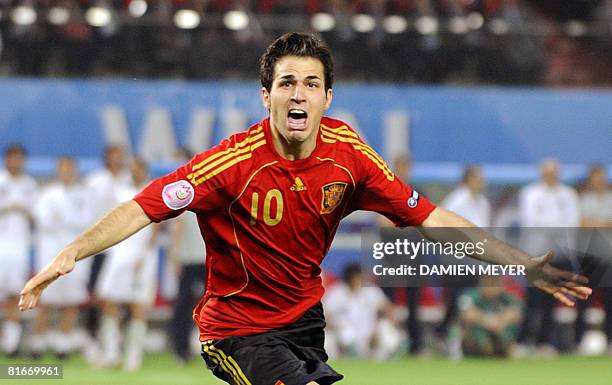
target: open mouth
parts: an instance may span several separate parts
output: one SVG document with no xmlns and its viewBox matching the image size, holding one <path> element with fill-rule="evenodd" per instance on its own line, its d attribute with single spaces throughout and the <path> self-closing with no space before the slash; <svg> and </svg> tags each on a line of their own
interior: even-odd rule
<svg viewBox="0 0 612 385">
<path fill-rule="evenodd" d="M 307 123 L 307 112 L 303 110 L 299 109 L 290 109 L 288 113 L 288 128 L 295 130 L 305 130 Z"/>
</svg>

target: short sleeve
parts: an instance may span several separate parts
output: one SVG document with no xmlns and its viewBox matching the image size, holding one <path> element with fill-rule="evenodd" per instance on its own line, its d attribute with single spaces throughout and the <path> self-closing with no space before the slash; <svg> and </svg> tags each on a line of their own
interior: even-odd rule
<svg viewBox="0 0 612 385">
<path fill-rule="evenodd" d="M 166 220 L 177 216 L 186 210 L 194 211 L 204 209 L 204 202 L 212 202 L 211 192 L 219 189 L 225 179 L 220 176 L 208 180 L 205 173 L 207 160 L 217 152 L 220 148 L 214 148 L 197 156 L 187 163 L 173 172 L 153 181 L 133 198 L 143 209 L 149 218 L 155 222 Z"/>
<path fill-rule="evenodd" d="M 149 218 L 155 222 L 159 222 L 177 216 L 192 205 L 196 199 L 196 190 L 194 185 L 186 178 L 185 165 L 174 172 L 157 179 L 152 182 L 136 195 L 134 199 L 143 209 Z"/>
<path fill-rule="evenodd" d="M 357 168 L 361 170 L 357 187 L 351 206 L 351 210 L 365 210 L 378 212 L 392 221 L 396 226 L 403 227 L 420 225 L 429 215 L 435 209 L 435 205 L 424 196 L 406 184 L 393 174 L 388 167 L 380 157 L 373 159 L 357 155 L 356 159 L 361 164 Z"/>
</svg>

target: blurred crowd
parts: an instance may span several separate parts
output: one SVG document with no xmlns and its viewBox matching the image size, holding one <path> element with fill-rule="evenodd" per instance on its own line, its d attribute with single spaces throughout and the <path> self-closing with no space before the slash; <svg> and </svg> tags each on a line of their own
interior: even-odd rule
<svg viewBox="0 0 612 385">
<path fill-rule="evenodd" d="M 130 371 L 137 370 L 141 365 L 147 339 L 150 311 L 160 298 L 160 273 L 165 270 L 171 294 L 164 296 L 173 298 L 174 312 L 168 317 L 169 335 L 178 361 L 185 362 L 191 355 L 192 310 L 204 289 L 204 244 L 194 215 L 190 212 L 171 222 L 164 228 L 153 225 L 104 252 L 78 263 L 74 270 L 45 291 L 33 320 L 27 323 L 27 334 L 23 333 L 24 323 L 17 308 L 18 293 L 32 272 L 39 271 L 64 247 L 95 221 L 119 203 L 130 199 L 151 181 L 147 163 L 139 158 L 128 160 L 124 150 L 117 146 L 109 146 L 104 153 L 104 166 L 83 178 L 79 176 L 76 160 L 68 156 L 57 158 L 56 176 L 42 185 L 24 172 L 26 153 L 21 145 L 10 145 L 5 152 L 5 167 L 0 173 L 0 262 L 3 266 L 0 278 L 0 301 L 2 308 L 1 344 L 3 353 L 12 356 L 24 355 L 37 359 L 50 350 L 60 358 L 65 358 L 72 352 L 81 350 L 91 365 L 105 367 L 121 367 Z M 159 266 L 160 244 L 167 245 L 163 266 Z M 192 157 L 187 151 L 181 151 L 176 158 L 184 163 Z"/>
<path fill-rule="evenodd" d="M 382 360 L 402 352 L 423 356 L 442 353 L 453 359 L 460 359 L 465 355 L 485 357 L 521 357 L 530 356 L 553 357 L 561 353 L 595 354 L 612 353 L 612 289 L 609 282 L 591 282 L 597 287 L 593 299 L 571 308 L 558 304 L 554 298 L 518 279 L 488 276 L 464 278 L 457 287 L 417 287 L 418 283 L 407 288 L 377 287 L 374 282 L 363 282 L 373 277 L 363 275 L 364 271 L 359 265 L 348 265 L 341 281 L 330 278 L 324 303 L 328 324 L 327 350 L 334 357 L 345 355 Z M 612 194 L 605 167 L 594 164 L 578 189 L 560 182 L 560 163 L 554 159 L 545 159 L 540 163 L 540 179 L 523 187 L 517 192 L 516 205 L 505 209 L 492 206 L 486 194 L 486 182 L 480 167 L 472 166 L 466 167 L 461 183 L 444 198 L 440 205 L 463 216 L 478 226 L 497 231 L 512 231 L 512 227 L 529 228 L 520 239 L 520 247 L 533 255 L 542 255 L 549 250 L 568 253 L 568 248 L 558 248 L 559 244 L 572 244 L 563 228 L 588 227 L 606 229 L 612 228 Z M 410 160 L 399 156 L 394 165 L 397 177 L 410 181 Z M 599 265 L 600 275 L 611 266 Z M 389 226 L 389 222 L 383 218 L 380 225 Z M 491 228 L 503 223 L 504 228 Z M 565 266 L 576 271 L 577 266 Z M 557 262 L 565 263 L 561 257 Z"/>
<path fill-rule="evenodd" d="M 204 291 L 205 249 L 194 214 L 188 213 L 162 226 L 155 225 L 99 255 L 78 263 L 74 271 L 44 291 L 38 311 L 19 314 L 16 304 L 19 292 L 28 277 L 49 262 L 56 252 L 117 203 L 130 198 L 151 180 L 146 162 L 138 158 L 130 159 L 121 147 L 111 146 L 105 149 L 103 167 L 81 178 L 74 158 L 58 157 L 56 173 L 52 180 L 38 181 L 24 173 L 26 154 L 21 145 L 10 145 L 4 151 L 4 168 L 0 173 L 0 265 L 1 342 L 3 354 L 38 358 L 49 351 L 61 358 L 80 350 L 92 365 L 138 370 L 151 337 L 150 327 L 153 309 L 172 308 L 160 323 L 168 344 L 180 364 L 194 357 L 193 343 L 198 340 L 191 317 L 192 310 Z M 348 264 L 341 280 L 326 279 L 327 350 L 332 357 L 353 356 L 382 360 L 404 352 L 425 356 L 440 351 L 454 358 L 470 355 L 503 357 L 533 354 L 553 356 L 561 352 L 595 353 L 612 352 L 612 288 L 599 288 L 590 302 L 583 302 L 574 310 L 556 304 L 553 298 L 533 288 L 526 288 L 518 282 L 499 283 L 486 276 L 469 288 L 382 288 L 365 285 L 360 266 Z M 579 190 L 560 181 L 558 161 L 550 159 L 541 162 L 539 180 L 521 188 L 514 217 L 522 227 L 612 227 L 612 192 L 604 166 L 594 165 Z M 485 177 L 477 166 L 466 167 L 462 182 L 440 203 L 444 207 L 457 212 L 479 226 L 490 227 L 501 211 L 491 205 L 487 197 Z M 393 162 L 396 175 L 410 183 L 410 159 L 402 155 Z M 185 163 L 190 157 L 189 152 L 181 151 L 176 158 Z M 603 316 L 593 317 L 594 311 Z"/>
<path fill-rule="evenodd" d="M 0 71 L 3 75 L 207 79 L 230 78 L 251 79 L 257 68 L 259 55 L 270 41 L 283 32 L 292 30 L 311 31 L 321 35 L 334 52 L 341 80 L 431 83 L 482 83 L 601 87 L 612 85 L 612 0 L 578 1 L 498 0 L 311 0 L 305 1 L 255 0 L 43 0 L 2 0 L 0 4 Z"/>
</svg>

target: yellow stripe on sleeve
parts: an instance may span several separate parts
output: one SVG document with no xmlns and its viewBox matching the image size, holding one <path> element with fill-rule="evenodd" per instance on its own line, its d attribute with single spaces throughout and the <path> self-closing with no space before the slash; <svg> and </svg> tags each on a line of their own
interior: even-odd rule
<svg viewBox="0 0 612 385">
<path fill-rule="evenodd" d="M 197 176 L 195 176 L 191 179 L 191 183 L 195 186 L 197 186 L 219 174 L 236 164 L 241 162 L 252 157 L 253 155 L 253 151 L 267 143 L 265 139 L 264 139 L 248 147 L 233 155 L 233 157 L 228 158 L 227 162 L 212 170 L 208 174 L 202 175 L 199 171 Z M 244 152 L 248 152 L 245 155 L 239 155 Z M 206 171 L 210 170 L 207 166 Z M 198 176 L 201 176 L 198 180 Z M 205 169 L 199 170 L 204 171 Z"/>
<path fill-rule="evenodd" d="M 256 142 L 264 137 L 264 133 L 261 134 L 247 137 L 247 138 L 233 147 L 212 155 L 201 162 L 193 166 L 192 173 L 188 174 L 187 178 L 191 179 L 195 178 L 236 155 L 249 149 L 249 144 Z"/>
<path fill-rule="evenodd" d="M 263 126 L 259 126 L 259 127 L 251 131 L 247 137 L 243 140 L 232 147 L 218 153 L 216 153 L 198 163 L 192 167 L 192 172 L 196 171 L 208 163 L 211 162 L 220 157 L 230 153 L 246 145 L 250 142 L 253 142 L 260 139 L 264 136 L 263 130 Z"/>
<path fill-rule="evenodd" d="M 375 164 L 385 175 L 388 180 L 393 181 L 395 177 L 380 155 L 379 155 L 369 146 L 359 139 L 344 136 L 345 132 L 355 134 L 347 130 L 341 132 L 341 134 L 329 132 L 325 127 L 321 131 L 321 138 L 324 142 L 332 144 L 338 141 L 351 144 L 353 148 L 363 154 Z"/>
</svg>

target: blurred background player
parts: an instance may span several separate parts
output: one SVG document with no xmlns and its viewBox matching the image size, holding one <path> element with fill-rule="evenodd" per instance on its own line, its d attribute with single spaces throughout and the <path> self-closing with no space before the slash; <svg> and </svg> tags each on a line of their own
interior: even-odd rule
<svg viewBox="0 0 612 385">
<path fill-rule="evenodd" d="M 520 191 L 519 204 L 524 248 L 531 253 L 545 250 L 558 249 L 558 244 L 567 243 L 567 234 L 565 230 L 556 228 L 577 228 L 580 224 L 580 212 L 578 194 L 573 188 L 560 182 L 558 161 L 554 159 L 545 159 L 540 164 L 540 180 L 526 186 Z M 555 302 L 543 294 L 535 287 L 527 287 L 526 312 L 529 316 L 524 318 L 518 340 L 520 344 L 514 352 L 519 356 L 526 353 L 525 344 L 531 348 L 536 347 L 538 354 L 545 356 L 556 355 L 559 347 L 557 339 L 557 329 L 553 317 Z"/>
<path fill-rule="evenodd" d="M 323 301 L 327 321 L 325 349 L 332 358 L 341 355 L 382 360 L 389 358 L 401 346 L 401 335 L 395 324 L 396 318 L 393 305 L 387 298 L 379 287 L 372 287 L 364 286 L 363 278 L 360 265 L 350 264 L 345 269 L 343 282 L 338 282 L 329 289 Z"/>
<path fill-rule="evenodd" d="M 42 190 L 35 212 L 37 227 L 36 270 L 39 271 L 50 262 L 56 253 L 68 242 L 82 232 L 92 221 L 89 211 L 89 200 L 84 187 L 79 181 L 76 166 L 73 158 L 65 156 L 59 158 L 57 162 L 56 180 Z M 75 347 L 76 337 L 74 333 L 78 317 L 78 307 L 88 299 L 87 284 L 91 262 L 87 261 L 62 282 L 46 291 L 41 298 L 41 307 L 37 315 L 34 334 L 31 338 L 32 355 L 36 358 L 41 356 L 48 346 L 62 359 Z M 47 333 L 49 315 L 51 310 L 58 310 L 60 318 L 57 333 Z"/>
<path fill-rule="evenodd" d="M 190 342 L 193 332 L 197 332 L 193 320 L 193 310 L 204 292 L 205 270 L 205 245 L 201 235 L 196 215 L 188 211 L 173 220 L 170 225 L 170 243 L 168 247 L 168 255 L 171 266 L 178 279 L 178 291 L 173 310 L 173 314 L 170 325 L 174 354 L 178 362 L 183 363 L 190 361 L 193 356 Z M 180 154 L 181 163 L 186 163 L 193 156 L 185 149 L 181 149 Z M 193 341 L 197 341 L 196 337 Z"/>
<path fill-rule="evenodd" d="M 36 200 L 37 185 L 34 179 L 24 173 L 24 167 L 26 156 L 25 150 L 21 145 L 15 144 L 7 147 L 4 154 L 5 169 L 0 172 L 0 267 L 0 301 L 4 301 L 4 310 L 5 318 L 1 330 L 1 341 L 3 351 L 10 356 L 17 356 L 22 330 L 19 312 L 17 306 L 20 287 L 27 280 L 30 266 L 29 258 L 31 250 L 32 207 Z"/>
<path fill-rule="evenodd" d="M 99 339 L 102 349 L 102 358 L 93 364 L 105 367 L 116 367 L 122 364 L 124 369 L 131 371 L 139 369 L 142 362 L 144 345 L 147 328 L 145 312 L 153 303 L 156 291 L 157 247 L 158 226 L 151 226 L 139 232 L 132 237 L 109 249 L 107 260 L 102 269 L 95 291 L 102 302 L 102 317 L 99 334 Z M 142 159 L 134 159 L 131 166 L 132 181 L 130 185 L 117 191 L 118 202 L 130 199 L 149 182 L 148 167 Z M 128 305 L 130 317 L 125 333 L 123 358 L 121 352 L 120 310 L 122 305 Z"/>
<path fill-rule="evenodd" d="M 587 227 L 597 227 L 612 228 L 612 190 L 609 184 L 605 168 L 601 165 L 593 165 L 588 173 L 585 189 L 580 195 L 581 225 Z"/>
<path fill-rule="evenodd" d="M 585 188 L 580 194 L 581 223 L 583 227 L 599 228 L 608 230 L 612 229 L 612 190 L 610 187 L 606 170 L 602 165 L 597 164 L 592 166 L 589 171 L 586 179 Z M 604 323 L 604 332 L 607 338 L 608 354 L 612 355 L 612 288 L 605 286 L 610 286 L 610 282 L 605 282 L 600 290 L 602 294 L 603 310 L 605 314 Z M 591 306 L 593 301 L 589 300 L 582 303 L 577 306 L 577 315 L 575 327 L 575 343 L 578 348 L 578 353 L 588 353 L 588 348 L 586 342 L 583 338 L 587 329 L 585 317 L 586 309 Z M 606 268 L 610 271 L 612 267 L 608 264 L 599 268 Z M 605 252 L 601 255 L 607 255 L 609 252 Z M 604 234 L 611 234 L 607 230 Z"/>
<path fill-rule="evenodd" d="M 448 194 L 446 198 L 442 201 L 441 206 L 462 216 L 479 227 L 489 228 L 491 225 L 491 206 L 489 201 L 485 194 L 486 188 L 486 182 L 479 167 L 473 165 L 467 167 L 464 171 L 461 183 L 453 190 Z M 444 317 L 441 322 L 436 328 L 436 333 L 440 341 L 442 342 L 447 353 L 452 356 L 457 357 L 461 357 L 460 346 L 460 342 L 457 338 L 448 341 L 449 329 L 453 323 L 457 320 L 457 314 L 458 310 L 457 305 L 459 297 L 463 291 L 462 287 L 450 286 L 446 288 L 445 309 Z M 458 286 L 469 286 L 470 277 L 461 277 L 461 281 Z M 471 284 L 476 285 L 477 281 L 473 278 Z"/>
<path fill-rule="evenodd" d="M 382 289 L 391 302 L 395 303 L 397 294 L 400 294 L 400 290 L 405 290 L 405 298 L 408 311 L 405 328 L 408 338 L 408 350 L 411 355 L 421 355 L 426 353 L 423 349 L 423 327 L 420 316 L 421 287 L 415 284 L 413 287 L 400 288 L 392 287 L 383 287 Z M 406 183 L 411 183 L 412 161 L 409 155 L 404 153 L 396 156 L 392 162 L 394 174 L 399 178 Z M 393 227 L 393 223 L 382 215 L 378 217 L 378 225 L 384 227 Z M 392 241 L 396 238 L 392 234 L 385 232 L 382 237 L 390 237 L 388 240 L 382 239 L 383 242 Z"/>
<path fill-rule="evenodd" d="M 90 198 L 89 203 L 92 214 L 92 221 L 98 219 L 113 207 L 119 203 L 117 199 L 119 191 L 130 185 L 131 181 L 131 177 L 129 171 L 126 167 L 126 155 L 123 147 L 116 145 L 109 145 L 104 150 L 104 167 L 89 174 L 85 181 L 87 192 Z M 88 289 L 92 297 L 92 301 L 91 306 L 86 315 L 86 326 L 92 336 L 95 336 L 95 333 L 98 328 L 99 310 L 95 290 L 96 284 L 107 253 L 107 251 L 94 256 L 88 281 Z"/>
<path fill-rule="evenodd" d="M 463 329 L 463 350 L 466 355 L 471 356 L 506 357 L 516 340 L 522 313 L 522 305 L 519 299 L 505 290 L 498 278 L 490 276 L 482 276 L 479 287 L 466 290 L 459 300 L 460 319 Z"/>
<path fill-rule="evenodd" d="M 464 171 L 461 184 L 449 193 L 446 198 L 442 201 L 441 205 L 445 208 L 458 214 L 463 216 L 477 226 L 486 228 L 490 227 L 491 219 L 491 206 L 489 201 L 485 194 L 486 188 L 486 183 L 480 168 L 472 165 L 467 167 Z"/>
</svg>

